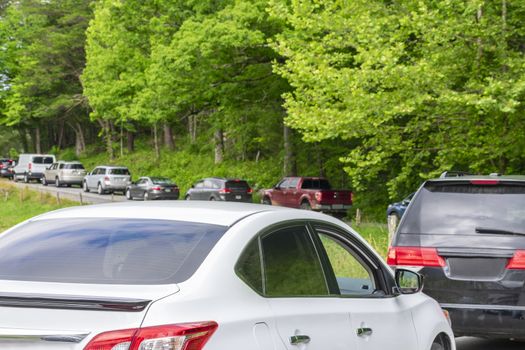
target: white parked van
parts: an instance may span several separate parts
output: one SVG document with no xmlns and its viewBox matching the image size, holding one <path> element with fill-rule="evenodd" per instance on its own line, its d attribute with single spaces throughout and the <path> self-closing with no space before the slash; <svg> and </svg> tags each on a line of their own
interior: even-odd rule
<svg viewBox="0 0 525 350">
<path fill-rule="evenodd" d="M 36 180 L 40 181 L 46 169 L 56 162 L 56 159 L 54 155 L 46 154 L 20 154 L 19 159 L 17 164 L 14 168 L 14 181 L 22 180 L 27 183 L 32 180 Z"/>
</svg>

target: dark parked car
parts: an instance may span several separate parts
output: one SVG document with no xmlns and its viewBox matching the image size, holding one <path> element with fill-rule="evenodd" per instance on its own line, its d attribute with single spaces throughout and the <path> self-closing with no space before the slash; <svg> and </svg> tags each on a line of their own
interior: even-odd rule
<svg viewBox="0 0 525 350">
<path fill-rule="evenodd" d="M 3 177 L 12 178 L 14 173 L 13 170 L 15 163 L 13 160 L 5 158 L 0 158 L 0 176 Z"/>
<path fill-rule="evenodd" d="M 415 266 L 425 279 L 425 293 L 434 298 L 450 313 L 455 336 L 467 335 L 484 337 L 525 339 L 525 176 L 502 176 L 495 174 L 490 176 L 469 176 L 447 177 L 426 181 L 417 192 L 402 218 L 388 253 L 388 264 L 394 266 Z"/>
<path fill-rule="evenodd" d="M 413 197 L 415 193 L 411 193 L 411 194 L 401 201 L 393 203 L 388 205 L 387 210 L 387 220 L 389 227 L 389 231 L 394 231 L 397 227 L 401 218 L 405 212 Z"/>
<path fill-rule="evenodd" d="M 197 181 L 188 191 L 185 196 L 186 200 L 234 201 L 241 202 L 252 202 L 252 190 L 247 181 L 238 179 L 216 178 L 207 178 Z"/>
<path fill-rule="evenodd" d="M 173 181 L 167 178 L 159 177 L 141 177 L 140 179 L 127 187 L 125 192 L 127 200 L 138 199 L 149 200 L 162 199 L 177 200 L 179 197 L 179 188 Z"/>
</svg>

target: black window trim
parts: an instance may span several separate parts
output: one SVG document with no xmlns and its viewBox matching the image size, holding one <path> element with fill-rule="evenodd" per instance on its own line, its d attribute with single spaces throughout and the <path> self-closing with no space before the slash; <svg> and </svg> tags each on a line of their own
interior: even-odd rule
<svg viewBox="0 0 525 350">
<path fill-rule="evenodd" d="M 395 282 L 393 277 L 386 271 L 387 267 L 379 261 L 375 255 L 367 253 L 368 249 L 348 232 L 341 228 L 323 221 L 298 219 L 276 223 L 265 228 L 257 233 L 244 247 L 238 257 L 234 268 L 234 272 L 241 281 L 249 288 L 261 297 L 269 299 L 276 298 L 339 298 L 372 299 L 397 297 L 398 294 L 393 293 Z M 300 225 L 304 225 L 313 244 L 315 251 L 320 263 L 328 293 L 327 295 L 267 296 L 266 294 L 264 261 L 261 239 L 265 236 L 270 234 L 280 229 Z M 325 234 L 333 236 L 352 247 L 359 254 L 361 258 L 372 264 L 376 287 L 384 292 L 382 294 L 354 295 L 341 295 L 332 269 L 329 263 L 328 257 L 317 233 L 321 230 Z M 257 241 L 259 252 L 261 275 L 262 293 L 252 287 L 250 283 L 243 277 L 239 270 L 239 263 L 241 258 L 254 241 Z"/>
<path fill-rule="evenodd" d="M 369 264 L 375 280 L 376 288 L 384 292 L 381 294 L 359 295 L 339 295 L 343 298 L 381 298 L 398 296 L 392 292 L 395 282 L 392 276 L 387 271 L 383 271 L 387 268 L 379 261 L 375 255 L 370 253 L 368 248 L 362 244 L 359 240 L 355 239 L 350 233 L 337 226 L 322 221 L 310 220 L 309 224 L 311 225 L 314 232 L 322 233 L 332 237 L 348 245 L 364 262 L 368 262 Z M 326 256 L 326 262 L 329 263 L 328 258 L 319 237 L 318 239 L 321 246 L 318 249 L 322 251 Z M 337 284 L 337 281 L 333 281 Z"/>
</svg>

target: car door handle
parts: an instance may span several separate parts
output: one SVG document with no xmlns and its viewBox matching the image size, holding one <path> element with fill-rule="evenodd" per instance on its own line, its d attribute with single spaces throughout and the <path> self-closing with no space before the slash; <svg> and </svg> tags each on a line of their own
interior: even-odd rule
<svg viewBox="0 0 525 350">
<path fill-rule="evenodd" d="M 367 327 L 362 327 L 364 328 L 358 328 L 357 331 L 357 335 L 360 336 L 368 336 L 372 335 L 373 331 L 372 329 Z"/>
<path fill-rule="evenodd" d="M 296 335 L 290 337 L 290 343 L 291 345 L 306 344 L 310 342 L 310 337 L 306 335 Z"/>
</svg>

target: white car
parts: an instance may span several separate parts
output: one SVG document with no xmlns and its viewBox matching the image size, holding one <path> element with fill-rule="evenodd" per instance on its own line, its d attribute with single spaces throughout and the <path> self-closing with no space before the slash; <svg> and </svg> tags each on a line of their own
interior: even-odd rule
<svg viewBox="0 0 525 350">
<path fill-rule="evenodd" d="M 340 220 L 314 212 L 252 204 L 192 201 L 135 202 L 77 207 L 51 212 L 26 221 L 0 235 L 0 349 L 63 350 L 347 350 L 455 350 L 453 336 L 448 320 L 436 301 L 420 292 L 421 281 L 416 273 L 405 270 L 397 270 L 398 286 L 391 270 L 358 234 Z"/>
</svg>

